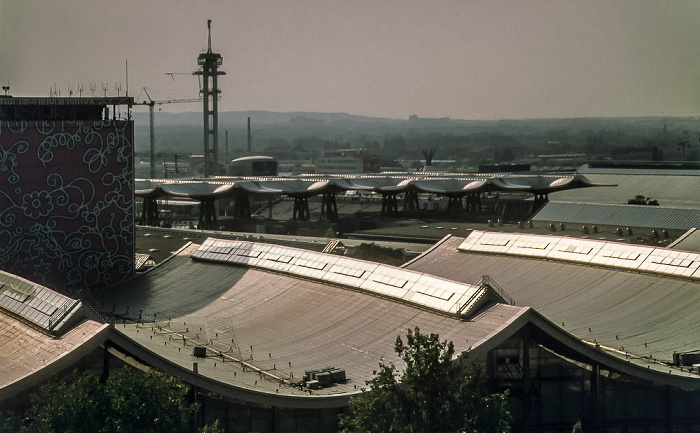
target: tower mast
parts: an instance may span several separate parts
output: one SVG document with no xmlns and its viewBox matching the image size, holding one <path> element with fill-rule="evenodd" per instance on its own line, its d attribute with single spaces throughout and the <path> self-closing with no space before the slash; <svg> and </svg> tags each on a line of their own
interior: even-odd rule
<svg viewBox="0 0 700 433">
<path fill-rule="evenodd" d="M 218 151 L 218 102 L 220 91 L 218 88 L 218 75 L 225 75 L 225 71 L 219 71 L 218 68 L 223 62 L 223 58 L 220 54 L 212 52 L 211 41 L 211 20 L 207 20 L 208 32 L 208 48 L 206 53 L 201 53 L 198 57 L 197 61 L 201 69 L 194 72 L 194 74 L 203 76 L 201 93 L 203 98 L 203 122 L 204 154 L 204 177 L 214 176 L 219 174 Z"/>
</svg>

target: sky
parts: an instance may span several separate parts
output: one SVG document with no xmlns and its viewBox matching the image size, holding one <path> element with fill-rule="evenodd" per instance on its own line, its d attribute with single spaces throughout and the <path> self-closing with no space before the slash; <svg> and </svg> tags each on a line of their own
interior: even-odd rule
<svg viewBox="0 0 700 433">
<path fill-rule="evenodd" d="M 502 119 L 613 116 L 697 116 L 700 107 L 700 1 L 694 0 L 380 0 L 237 0 L 233 1 L 159 0 L 0 0 L 0 84 L 10 84 L 14 96 L 47 96 L 53 87 L 66 97 L 70 90 L 90 96 L 92 83 L 100 96 L 106 83 L 109 95 L 126 92 L 126 62 L 130 97 L 138 95 L 142 86 L 186 97 L 198 97 L 198 79 L 188 74 L 197 69 L 196 58 L 207 46 L 207 19 L 212 19 L 212 49 L 223 56 L 220 111 L 247 110 L 337 112 L 400 119 L 415 114 L 421 117 L 448 117 L 458 119 Z M 198 104 L 164 104 L 163 111 L 201 111 Z M 166 72 L 185 73 L 172 78 Z"/>
</svg>

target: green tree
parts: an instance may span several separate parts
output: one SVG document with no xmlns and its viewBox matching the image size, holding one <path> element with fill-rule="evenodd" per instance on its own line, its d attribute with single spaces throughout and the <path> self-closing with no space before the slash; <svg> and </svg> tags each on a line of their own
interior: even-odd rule
<svg viewBox="0 0 700 433">
<path fill-rule="evenodd" d="M 103 384 L 98 377 L 88 372 L 79 373 L 75 371 L 70 381 L 54 380 L 42 386 L 38 392 L 31 396 L 31 406 L 25 414 L 21 432 L 26 433 L 48 433 L 53 432 L 144 433 L 192 431 L 193 416 L 198 407 L 188 402 L 188 387 L 180 381 L 161 372 L 154 371 L 143 373 L 129 367 L 125 367 L 109 377 Z M 205 432 L 217 432 L 221 430 L 217 424 L 203 427 Z"/>
<path fill-rule="evenodd" d="M 572 429 L 572 433 L 583 433 L 582 424 L 580 420 L 579 419 L 574 425 Z"/>
<path fill-rule="evenodd" d="M 79 433 L 88 431 L 95 432 L 106 431 L 103 427 L 105 423 L 102 412 L 108 410 L 108 401 L 97 376 L 91 374 L 74 372 L 73 376 L 68 383 L 58 379 L 51 381 L 42 386 L 37 393 L 30 396 L 31 406 L 26 414 L 25 425 L 22 431 L 27 432 L 47 433 L 54 432 Z"/>
<path fill-rule="evenodd" d="M 392 433 L 439 432 L 493 433 L 510 431 L 510 415 L 506 406 L 507 393 L 489 393 L 483 368 L 478 362 L 466 367 L 459 360 L 453 360 L 455 351 L 452 342 L 440 341 L 437 334 L 422 334 L 417 326 L 414 331 L 408 331 L 405 344 L 399 335 L 396 341 L 394 350 L 405 364 L 405 371 L 399 372 L 394 364 L 381 363 L 380 368 L 373 379 L 367 382 L 370 388 L 350 400 L 349 413 L 340 419 L 341 432 L 388 432 Z"/>
<path fill-rule="evenodd" d="M 116 374 L 110 376 L 104 389 L 110 407 L 108 412 L 107 423 L 110 431 L 127 433 L 164 432 L 173 432 L 181 430 L 181 426 L 189 424 L 197 407 L 188 403 L 187 398 L 188 388 L 180 381 L 161 372 L 154 371 L 144 374 L 130 368 L 124 368 Z"/>
<path fill-rule="evenodd" d="M 13 413 L 4 413 L 0 411 L 0 433 L 16 433 L 20 431 L 22 425 L 21 418 Z"/>
</svg>

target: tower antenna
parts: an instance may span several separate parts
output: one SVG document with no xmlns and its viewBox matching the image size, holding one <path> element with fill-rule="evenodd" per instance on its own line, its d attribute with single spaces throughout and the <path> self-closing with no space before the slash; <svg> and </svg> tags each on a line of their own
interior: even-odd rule
<svg viewBox="0 0 700 433">
<path fill-rule="evenodd" d="M 212 52 L 211 45 L 211 20 L 207 20 L 208 32 L 208 52 L 199 54 L 197 61 L 201 69 L 194 72 L 194 75 L 202 75 L 202 85 L 201 92 L 203 99 L 203 114 L 204 173 L 204 177 L 215 176 L 219 174 L 218 157 L 219 152 L 218 147 L 218 104 L 219 96 L 221 92 L 218 87 L 218 76 L 226 74 L 218 69 L 223 64 L 223 58 L 220 54 Z"/>
<path fill-rule="evenodd" d="M 207 22 L 208 28 L 208 49 L 207 53 L 210 54 L 212 53 L 211 38 L 211 20 L 210 18 Z"/>
</svg>

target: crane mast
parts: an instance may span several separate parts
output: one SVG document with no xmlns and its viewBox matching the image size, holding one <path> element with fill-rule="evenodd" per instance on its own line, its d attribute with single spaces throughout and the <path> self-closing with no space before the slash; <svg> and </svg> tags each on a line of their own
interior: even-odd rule
<svg viewBox="0 0 700 433">
<path fill-rule="evenodd" d="M 156 177 L 155 168 L 155 148 L 154 115 L 154 111 L 155 105 L 159 105 L 175 103 L 185 103 L 200 102 L 203 98 L 175 98 L 159 100 L 154 100 L 149 93 L 147 88 L 143 86 L 142 92 L 148 99 L 141 102 L 134 102 L 134 105 L 145 105 L 149 107 L 149 130 L 150 152 L 150 178 L 152 179 Z"/>
</svg>

